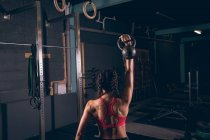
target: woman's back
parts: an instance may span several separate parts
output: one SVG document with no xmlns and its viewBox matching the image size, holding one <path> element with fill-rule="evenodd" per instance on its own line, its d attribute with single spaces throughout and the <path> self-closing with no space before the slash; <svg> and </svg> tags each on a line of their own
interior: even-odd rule
<svg viewBox="0 0 210 140">
<path fill-rule="evenodd" d="M 97 121 L 101 134 L 101 138 L 106 139 L 116 139 L 124 137 L 127 137 L 126 132 L 125 126 L 126 122 L 126 118 L 128 113 L 128 105 L 124 104 L 122 100 L 119 98 L 114 97 L 109 94 L 105 94 L 98 99 L 90 101 L 93 102 L 90 104 L 91 108 L 91 113 Z"/>
</svg>

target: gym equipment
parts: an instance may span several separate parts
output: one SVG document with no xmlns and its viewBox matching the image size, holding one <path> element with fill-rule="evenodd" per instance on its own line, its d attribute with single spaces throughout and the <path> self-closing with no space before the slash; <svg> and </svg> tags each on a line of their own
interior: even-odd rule
<svg viewBox="0 0 210 140">
<path fill-rule="evenodd" d="M 97 10 L 95 4 L 90 0 L 86 1 L 83 5 L 83 12 L 85 16 L 89 19 L 94 19 L 95 18 L 97 14 Z M 93 14 L 91 17 L 87 12 L 87 6 L 90 5 L 91 5 L 91 7 L 93 10 Z"/>
<path fill-rule="evenodd" d="M 133 59 L 136 53 L 136 51 L 134 47 L 126 47 L 128 46 L 124 47 L 122 51 L 122 56 L 123 54 L 124 58 L 129 59 Z"/>
<path fill-rule="evenodd" d="M 35 47 L 35 45 L 31 44 L 23 44 L 19 43 L 5 42 L 0 42 L 0 46 L 2 44 L 3 45 L 7 45 L 20 46 L 33 47 Z M 65 49 L 74 49 L 76 48 L 68 47 L 58 46 L 46 45 L 42 45 L 44 49 L 45 48 L 52 48 Z M 11 47 L 13 46 L 8 46 Z"/>
<path fill-rule="evenodd" d="M 109 19 L 110 20 L 116 21 L 114 20 L 116 20 L 115 16 L 111 17 L 107 17 L 105 16 L 102 20 L 101 17 L 100 10 L 98 13 L 98 20 L 97 18 L 96 22 L 102 24 L 102 30 L 105 31 L 105 21 Z"/>
<path fill-rule="evenodd" d="M 40 100 L 39 92 L 38 77 L 39 79 L 37 71 L 36 54 L 37 56 L 35 45 L 32 45 L 31 48 L 32 55 L 29 57 L 28 64 L 28 95 L 31 96 L 30 102 L 30 106 L 31 105 L 33 109 L 38 109 L 39 111 L 41 103 Z"/>
<path fill-rule="evenodd" d="M 192 90 L 196 90 L 196 103 L 198 104 L 202 102 L 202 101 L 199 96 L 199 71 L 196 71 L 196 80 L 195 85 L 191 83 L 191 72 L 188 72 L 188 76 L 189 80 L 188 86 L 189 100 L 189 104 L 191 107 L 192 103 Z"/>
<path fill-rule="evenodd" d="M 64 12 L 66 9 L 68 5 L 67 5 L 65 0 L 62 0 L 62 7 L 60 8 L 58 4 L 58 0 L 54 0 L 54 5 L 57 11 L 62 12 Z M 68 2 L 68 4 L 69 4 L 69 3 Z"/>
<path fill-rule="evenodd" d="M 134 57 L 136 53 L 135 47 L 136 45 L 136 40 L 134 38 L 127 34 L 124 34 L 120 36 L 117 42 L 118 47 L 122 52 L 123 57 L 126 59 L 130 59 L 134 58 Z"/>
</svg>

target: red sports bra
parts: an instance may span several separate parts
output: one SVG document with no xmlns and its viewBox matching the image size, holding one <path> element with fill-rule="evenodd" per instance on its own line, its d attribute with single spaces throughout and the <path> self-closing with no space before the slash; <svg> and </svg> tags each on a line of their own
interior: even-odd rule
<svg viewBox="0 0 210 140">
<path fill-rule="evenodd" d="M 98 121 L 100 126 L 105 129 L 107 128 L 111 128 L 118 127 L 122 126 L 126 124 L 126 119 L 127 117 L 117 115 L 114 111 L 113 109 L 113 105 L 117 102 L 116 98 L 112 98 L 111 102 L 107 104 L 104 100 L 103 98 L 99 98 L 102 103 L 106 106 L 106 112 L 105 117 L 115 116 L 117 120 L 117 123 L 113 124 L 107 124 L 105 121 L 104 116 L 103 118 L 99 118 L 99 120 Z"/>
</svg>

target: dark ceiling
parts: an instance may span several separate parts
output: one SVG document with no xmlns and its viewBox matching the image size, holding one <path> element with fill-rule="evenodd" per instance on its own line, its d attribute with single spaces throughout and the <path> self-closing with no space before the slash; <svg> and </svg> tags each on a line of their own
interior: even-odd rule
<svg viewBox="0 0 210 140">
<path fill-rule="evenodd" d="M 210 22 L 210 11 L 209 4 L 202 1 L 202 2 L 197 0 L 197 3 L 187 0 L 180 2 L 176 0 L 172 1 L 172 0 L 165 1 L 155 0 L 134 0 L 131 2 L 129 2 L 104 9 L 105 10 L 107 14 L 114 15 L 119 19 L 126 20 L 137 23 L 137 24 L 142 25 L 146 25 L 158 28 L 166 28 L 183 26 L 187 26 L 199 24 L 208 23 Z"/>
<path fill-rule="evenodd" d="M 115 16 L 118 21 L 122 21 L 122 22 L 126 21 L 131 22 L 135 22 L 136 27 L 148 26 L 153 29 L 163 29 L 175 27 L 189 26 L 194 25 L 201 24 L 210 23 L 210 10 L 208 1 L 198 0 L 194 1 L 190 0 L 166 0 L 132 0 L 132 1 L 102 9 L 98 9 L 98 11 L 100 10 L 102 15 L 104 16 L 108 16 L 112 17 Z M 83 2 L 87 0 L 70 0 L 71 4 L 74 5 Z M 32 1 L 34 0 L 30 0 L 28 1 Z M 5 3 L 6 1 L 2 2 Z"/>
</svg>

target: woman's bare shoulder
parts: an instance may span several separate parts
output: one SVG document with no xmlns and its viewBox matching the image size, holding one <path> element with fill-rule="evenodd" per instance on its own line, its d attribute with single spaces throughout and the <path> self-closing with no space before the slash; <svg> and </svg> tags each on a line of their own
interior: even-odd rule
<svg viewBox="0 0 210 140">
<path fill-rule="evenodd" d="M 100 99 L 96 98 L 98 99 L 91 99 L 86 103 L 93 107 L 95 107 L 99 105 L 100 105 L 101 101 L 100 103 Z"/>
</svg>

